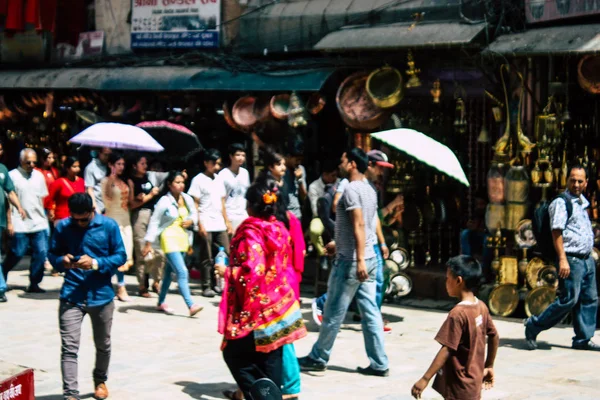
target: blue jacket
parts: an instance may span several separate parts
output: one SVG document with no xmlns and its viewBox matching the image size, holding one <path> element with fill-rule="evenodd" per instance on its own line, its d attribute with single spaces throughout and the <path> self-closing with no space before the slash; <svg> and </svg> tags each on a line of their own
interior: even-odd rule
<svg viewBox="0 0 600 400">
<path fill-rule="evenodd" d="M 155 206 L 144 241 L 152 243 L 154 247 L 159 247 L 159 238 L 162 232 L 174 222 L 179 216 L 178 204 L 174 197 L 169 193 L 161 197 Z M 184 201 L 189 213 L 187 220 L 193 220 L 193 230 L 187 230 L 190 247 L 193 243 L 193 231 L 198 229 L 198 213 L 193 199 L 189 194 L 182 193 Z"/>
<path fill-rule="evenodd" d="M 64 219 L 59 222 L 52 237 L 51 249 L 48 255 L 49 260 L 55 269 L 60 272 L 66 272 L 59 299 L 78 305 L 86 305 L 90 307 L 102 306 L 111 302 L 115 295 L 111 282 L 111 276 L 128 260 L 118 225 L 113 219 L 97 214 L 86 228 L 81 228 L 69 218 Z M 76 257 L 86 255 L 96 260 L 98 264 L 98 270 L 84 270 L 76 268 L 65 270 L 63 263 L 63 258 L 67 253 Z"/>
</svg>

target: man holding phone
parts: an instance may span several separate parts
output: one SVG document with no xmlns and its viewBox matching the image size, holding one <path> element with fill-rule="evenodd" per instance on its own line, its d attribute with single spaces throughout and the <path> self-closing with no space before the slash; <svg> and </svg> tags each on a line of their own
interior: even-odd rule
<svg viewBox="0 0 600 400">
<path fill-rule="evenodd" d="M 96 351 L 96 363 L 93 375 L 96 399 L 107 399 L 109 394 L 105 384 L 107 377 L 111 351 L 111 325 L 115 306 L 113 300 L 115 295 L 111 282 L 112 275 L 116 273 L 118 267 L 126 262 L 126 253 L 117 223 L 113 220 L 95 212 L 92 198 L 86 193 L 76 193 L 68 200 L 70 218 L 60 221 L 56 227 L 48 259 L 58 272 L 65 272 L 64 282 L 60 294 L 59 321 L 61 340 L 61 367 L 63 378 L 63 391 L 65 400 L 79 400 L 77 355 L 80 343 L 81 325 L 85 315 L 90 314 Z"/>
</svg>

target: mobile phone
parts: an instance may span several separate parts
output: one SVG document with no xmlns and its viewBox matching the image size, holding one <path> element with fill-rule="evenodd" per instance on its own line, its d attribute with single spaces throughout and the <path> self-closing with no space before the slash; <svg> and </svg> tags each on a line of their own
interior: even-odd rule
<svg viewBox="0 0 600 400">
<path fill-rule="evenodd" d="M 79 261 L 81 256 L 73 256 L 73 258 L 72 262 L 74 263 Z"/>
</svg>

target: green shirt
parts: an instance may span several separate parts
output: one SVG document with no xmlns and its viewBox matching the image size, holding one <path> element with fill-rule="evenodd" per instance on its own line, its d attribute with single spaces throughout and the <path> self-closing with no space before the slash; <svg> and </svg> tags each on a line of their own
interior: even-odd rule
<svg viewBox="0 0 600 400">
<path fill-rule="evenodd" d="M 0 186 L 4 192 L 0 196 L 0 228 L 5 229 L 7 224 L 6 199 L 7 195 L 15 190 L 13 182 L 8 173 L 8 171 L 5 165 L 0 163 Z"/>
</svg>

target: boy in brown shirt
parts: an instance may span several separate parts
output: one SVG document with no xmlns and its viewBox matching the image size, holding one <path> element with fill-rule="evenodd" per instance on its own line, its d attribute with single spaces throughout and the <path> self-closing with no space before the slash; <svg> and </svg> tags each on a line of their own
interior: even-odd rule
<svg viewBox="0 0 600 400">
<path fill-rule="evenodd" d="M 479 284 L 482 273 L 481 266 L 473 257 L 461 255 L 450 259 L 447 264 L 446 288 L 450 296 L 460 299 L 459 303 L 453 308 L 435 338 L 442 346 L 429 368 L 422 378 L 413 385 L 411 393 L 418 400 L 434 374 L 437 374 L 432 387 L 447 400 L 480 400 L 482 385 L 487 389 L 492 388 L 494 381 L 493 366 L 499 343 L 499 337 L 486 305 L 474 296 L 473 291 Z M 486 336 L 488 346 L 486 358 Z"/>
</svg>

